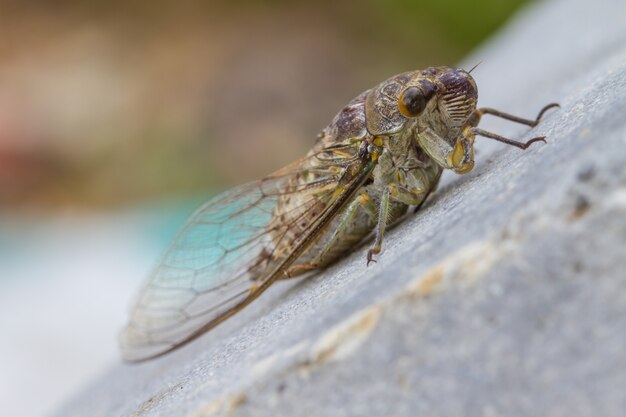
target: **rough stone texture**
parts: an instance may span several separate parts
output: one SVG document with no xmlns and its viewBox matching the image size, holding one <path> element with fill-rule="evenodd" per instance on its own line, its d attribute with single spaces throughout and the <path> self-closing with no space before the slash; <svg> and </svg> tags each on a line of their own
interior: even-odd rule
<svg viewBox="0 0 626 417">
<path fill-rule="evenodd" d="M 487 120 L 486 127 L 511 136 L 547 135 L 548 145 L 536 145 L 525 152 L 480 139 L 476 169 L 466 176 L 447 175 L 441 188 L 419 214 L 409 218 L 390 232 L 378 264 L 365 268 L 364 247 L 344 261 L 307 280 L 277 285 L 263 299 L 194 343 L 159 360 L 137 365 L 117 364 L 60 411 L 57 416 L 290 416 L 313 415 L 352 416 L 624 416 L 626 401 L 626 3 L 622 1 L 555 0 L 536 4 L 523 13 L 504 31 L 465 63 L 484 62 L 475 72 L 482 104 L 532 116 L 546 102 L 559 101 L 563 108 L 550 113 L 539 127 L 529 132 L 515 125 Z"/>
</svg>

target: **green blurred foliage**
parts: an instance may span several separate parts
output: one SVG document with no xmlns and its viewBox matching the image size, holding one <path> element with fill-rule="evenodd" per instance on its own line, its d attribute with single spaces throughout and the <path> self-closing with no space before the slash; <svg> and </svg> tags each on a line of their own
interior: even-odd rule
<svg viewBox="0 0 626 417">
<path fill-rule="evenodd" d="M 398 34 L 407 37 L 418 38 L 425 27 L 443 37 L 460 49 L 466 50 L 470 49 L 488 36 L 503 23 L 506 18 L 523 4 L 528 2 L 524 0 L 447 0 L 427 1 L 395 0 L 381 1 L 369 0 L 371 6 L 377 8 L 385 22 L 384 27 L 400 28 L 403 32 Z"/>
</svg>

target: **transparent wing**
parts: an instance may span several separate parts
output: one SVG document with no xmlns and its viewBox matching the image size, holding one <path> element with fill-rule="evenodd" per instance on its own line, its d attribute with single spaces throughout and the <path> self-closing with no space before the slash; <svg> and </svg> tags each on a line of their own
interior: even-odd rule
<svg viewBox="0 0 626 417">
<path fill-rule="evenodd" d="M 183 227 L 149 278 L 134 306 L 129 323 L 121 335 L 120 343 L 123 357 L 127 360 L 143 360 L 162 354 L 208 330 L 248 303 L 267 287 L 263 285 L 278 263 L 293 250 L 293 227 L 301 227 L 314 223 L 330 200 L 335 199 L 339 179 L 337 166 L 332 164 L 325 168 L 310 165 L 310 161 L 302 160 L 263 180 L 238 187 L 215 197 L 194 213 Z M 294 198 L 297 204 L 291 203 L 277 217 L 277 203 L 287 197 Z"/>
</svg>

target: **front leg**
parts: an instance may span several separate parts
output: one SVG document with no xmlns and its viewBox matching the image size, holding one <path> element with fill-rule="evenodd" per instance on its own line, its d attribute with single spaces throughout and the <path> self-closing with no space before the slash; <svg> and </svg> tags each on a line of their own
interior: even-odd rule
<svg viewBox="0 0 626 417">
<path fill-rule="evenodd" d="M 378 221 L 376 231 L 376 236 L 374 244 L 367 253 L 367 265 L 374 260 L 374 255 L 379 254 L 382 248 L 383 237 L 388 222 L 389 208 L 389 204 L 392 199 L 408 205 L 412 205 L 417 206 L 422 202 L 426 194 L 425 190 L 417 189 L 409 189 L 401 185 L 393 183 L 386 186 L 381 197 L 379 206 Z"/>
<path fill-rule="evenodd" d="M 417 135 L 417 141 L 421 148 L 442 167 L 448 169 L 452 169 L 461 174 L 469 172 L 474 167 L 474 159 L 473 142 L 474 136 L 471 131 L 465 132 L 467 135 L 460 136 L 454 147 L 438 135 L 430 128 L 426 128 Z"/>
<path fill-rule="evenodd" d="M 552 103 L 547 105 L 542 109 L 534 120 L 519 117 L 491 108 L 484 108 L 476 109 L 469 119 L 469 129 L 471 134 L 486 137 L 525 150 L 534 142 L 545 142 L 545 137 L 541 136 L 533 138 L 525 142 L 516 141 L 491 132 L 480 129 L 477 127 L 483 115 L 491 115 L 511 121 L 533 127 L 537 126 L 546 111 L 552 108 L 561 107 L 556 103 Z"/>
<path fill-rule="evenodd" d="M 550 103 L 542 108 L 537 116 L 534 120 L 523 118 L 491 108 L 482 108 L 476 109 L 470 118 L 470 122 L 472 126 L 476 127 L 483 115 L 491 115 L 532 127 L 536 127 L 547 110 L 560 107 L 559 103 Z"/>
</svg>

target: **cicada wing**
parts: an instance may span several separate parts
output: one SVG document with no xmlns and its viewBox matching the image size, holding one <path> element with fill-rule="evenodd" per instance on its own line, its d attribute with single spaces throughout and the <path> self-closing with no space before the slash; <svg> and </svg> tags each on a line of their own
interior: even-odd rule
<svg viewBox="0 0 626 417">
<path fill-rule="evenodd" d="M 169 351 L 204 332 L 253 299 L 272 270 L 279 255 L 289 250 L 289 242 L 283 241 L 293 221 L 315 221 L 308 215 L 311 208 L 329 200 L 335 188 L 336 177 L 329 173 L 319 172 L 308 182 L 294 182 L 294 176 L 308 174 L 312 171 L 293 169 L 299 165 L 294 164 L 263 180 L 238 187 L 215 197 L 194 213 L 183 227 L 165 253 L 140 294 L 132 311 L 130 321 L 122 333 L 120 341 L 123 358 L 132 361 L 147 359 Z M 275 208 L 279 199 L 287 194 L 299 194 L 299 203 L 290 209 L 289 221 L 276 221 Z"/>
</svg>

